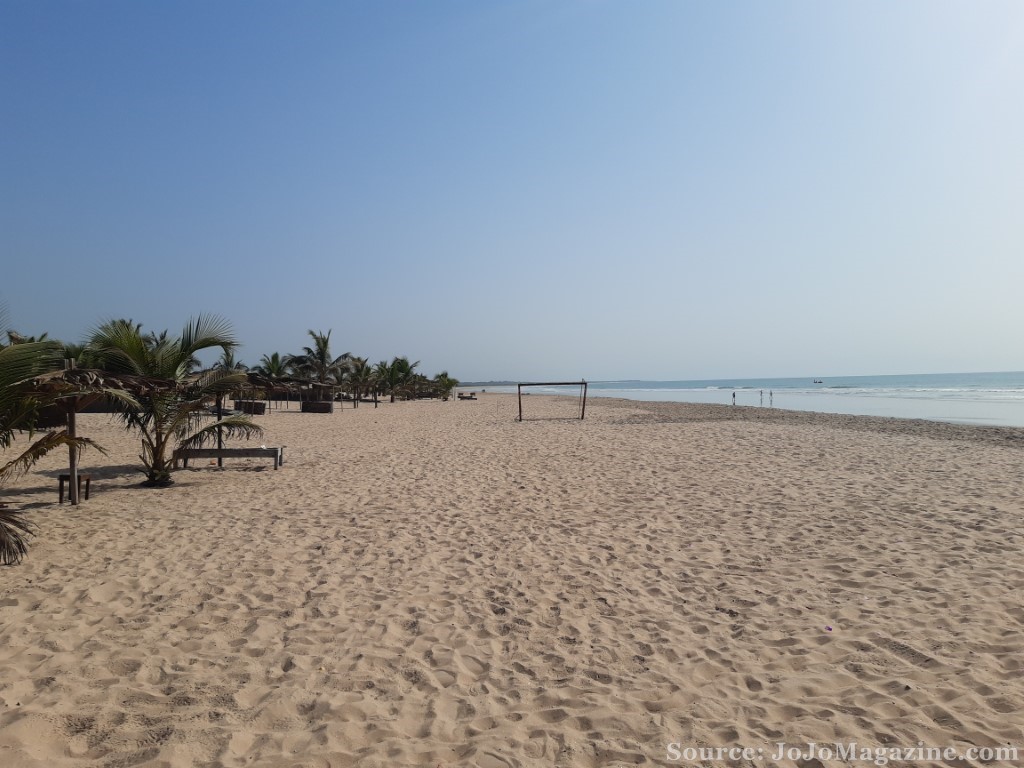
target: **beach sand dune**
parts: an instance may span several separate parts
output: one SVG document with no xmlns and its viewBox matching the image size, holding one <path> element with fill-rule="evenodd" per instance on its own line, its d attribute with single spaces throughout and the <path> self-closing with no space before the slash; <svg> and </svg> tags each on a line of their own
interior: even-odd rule
<svg viewBox="0 0 1024 768">
<path fill-rule="evenodd" d="M 739 408 L 591 401 L 585 422 L 575 421 L 567 400 L 531 396 L 523 424 L 512 396 L 483 394 L 478 401 L 396 403 L 320 415 L 278 410 L 257 419 L 267 432 L 256 443 L 287 446 L 285 465 L 275 472 L 267 460 L 227 460 L 223 469 L 202 465 L 177 473 L 175 486 L 157 491 L 138 487 L 138 439 L 102 415 L 81 415 L 78 427 L 109 450 L 83 458 L 93 477 L 92 498 L 77 507 L 55 503 L 63 456 L 51 456 L 4 492 L 7 504 L 26 507 L 39 533 L 24 564 L 0 570 L 0 766 L 7 768 L 109 767 L 572 766 L 674 765 L 667 745 L 764 748 L 766 760 L 778 744 L 855 742 L 863 746 L 1024 746 L 1024 483 L 1021 479 L 1024 432 Z"/>
</svg>

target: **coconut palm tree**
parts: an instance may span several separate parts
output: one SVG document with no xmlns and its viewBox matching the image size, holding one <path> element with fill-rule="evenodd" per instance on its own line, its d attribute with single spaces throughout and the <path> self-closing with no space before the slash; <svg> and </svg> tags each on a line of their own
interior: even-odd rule
<svg viewBox="0 0 1024 768">
<path fill-rule="evenodd" d="M 267 397 L 276 396 L 282 393 L 288 393 L 289 400 L 292 388 L 287 380 L 291 373 L 290 356 L 282 356 L 279 352 L 274 352 L 269 356 L 265 354 L 260 358 L 260 363 L 249 370 L 250 376 L 250 383 L 256 383 L 262 386 Z"/>
<path fill-rule="evenodd" d="M 443 400 L 450 399 L 452 392 L 459 384 L 459 380 L 450 377 L 447 371 L 443 371 L 436 375 L 433 381 L 436 388 Z"/>
<path fill-rule="evenodd" d="M 394 402 L 394 393 L 398 386 L 398 373 L 389 362 L 382 360 L 377 363 L 373 368 L 373 375 L 376 388 L 381 394 L 391 394 L 391 402 Z"/>
<path fill-rule="evenodd" d="M 331 329 L 326 334 L 309 330 L 308 333 L 313 341 L 313 347 L 304 347 L 301 354 L 291 357 L 289 361 L 291 366 L 298 374 L 307 378 L 312 382 L 323 385 L 334 384 L 341 384 L 344 378 L 346 362 L 351 358 L 351 354 L 347 352 L 336 358 L 331 358 L 330 341 Z"/>
<path fill-rule="evenodd" d="M 212 366 L 213 369 L 230 373 L 248 373 L 249 367 L 242 362 L 235 359 L 234 347 L 230 347 L 226 349 L 223 349 L 220 357 L 216 363 Z M 222 390 L 216 393 L 215 400 L 216 409 L 219 419 L 223 414 L 220 413 L 223 407 L 223 401 L 229 394 L 226 390 Z M 218 438 L 218 448 L 221 447 L 222 439 L 222 433 L 220 433 L 221 437 Z M 240 393 L 236 392 L 233 396 L 237 398 L 241 397 Z"/>
<path fill-rule="evenodd" d="M 396 395 L 403 393 L 408 394 L 408 390 L 413 382 L 415 368 L 419 366 L 420 362 L 411 363 L 408 357 L 394 357 L 390 363 L 383 361 L 379 362 L 374 368 L 379 384 L 384 392 L 390 395 L 390 401 L 395 403 Z"/>
<path fill-rule="evenodd" d="M 249 370 L 249 367 L 242 362 L 235 359 L 234 348 L 223 349 L 220 358 L 214 367 L 222 370 L 236 372 L 244 372 Z"/>
<path fill-rule="evenodd" d="M 254 367 L 252 371 L 271 379 L 280 379 L 286 377 L 290 371 L 290 367 L 287 356 L 283 357 L 277 351 L 268 356 L 264 354 L 260 360 L 260 364 Z"/>
<path fill-rule="evenodd" d="M 63 355 L 66 360 L 75 360 L 77 368 L 94 368 L 98 367 L 91 350 L 85 344 L 67 343 L 63 343 Z"/>
<path fill-rule="evenodd" d="M 196 373 L 196 354 L 201 350 L 218 347 L 226 351 L 237 345 L 228 322 L 214 316 L 200 316 L 186 325 L 180 336 L 173 338 L 166 333 L 144 335 L 139 327 L 128 321 L 111 321 L 101 326 L 93 333 L 89 344 L 106 370 L 162 379 L 173 383 L 175 387 L 148 393 L 139 397 L 139 409 L 123 409 L 121 416 L 128 428 L 138 429 L 142 437 L 142 460 L 147 486 L 163 486 L 171 483 L 172 452 L 175 447 L 197 447 L 216 437 L 220 429 L 226 437 L 248 437 L 261 435 L 262 430 L 245 416 L 230 416 L 209 424 L 207 407 L 213 398 L 227 393 L 247 380 L 243 372 L 216 368 Z"/>
<path fill-rule="evenodd" d="M 21 341 L 8 345 L 0 345 L 0 449 L 6 451 L 12 444 L 17 432 L 27 432 L 31 437 L 38 409 L 49 402 L 49 398 L 31 388 L 31 380 L 35 377 L 63 368 L 63 349 L 59 341 Z M 16 476 L 25 472 L 44 455 L 61 446 L 71 446 L 77 450 L 92 443 L 86 440 L 70 437 L 65 430 L 47 433 L 27 446 L 23 451 L 0 465 L 0 485 Z M 27 550 L 26 541 L 33 529 L 16 510 L 0 509 L 0 564 L 13 564 L 19 562 Z"/>
<path fill-rule="evenodd" d="M 392 366 L 397 369 L 397 376 L 399 384 L 399 390 L 405 393 L 406 397 L 410 397 L 414 395 L 416 378 L 417 376 L 415 370 L 419 365 L 421 361 L 411 362 L 405 356 L 393 358 Z"/>
<path fill-rule="evenodd" d="M 356 403 L 358 403 L 362 397 L 371 392 L 376 380 L 374 368 L 366 358 L 354 356 L 348 361 L 346 378 L 351 392 Z"/>
<path fill-rule="evenodd" d="M 219 360 L 214 364 L 213 368 L 224 371 L 236 373 L 245 373 L 249 371 L 249 366 L 245 365 L 242 361 L 236 360 L 233 348 L 223 349 Z M 217 401 L 218 410 L 220 408 L 224 393 L 222 392 Z"/>
</svg>

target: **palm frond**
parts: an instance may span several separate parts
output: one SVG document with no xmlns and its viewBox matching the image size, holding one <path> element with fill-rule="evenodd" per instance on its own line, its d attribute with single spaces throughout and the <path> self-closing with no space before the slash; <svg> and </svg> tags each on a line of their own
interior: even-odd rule
<svg viewBox="0 0 1024 768">
<path fill-rule="evenodd" d="M 7 480 L 21 475 L 28 471 L 38 460 L 51 451 L 62 446 L 74 446 L 80 450 L 89 447 L 94 448 L 105 454 L 105 452 L 100 446 L 90 439 L 80 437 L 72 438 L 63 430 L 58 432 L 47 433 L 33 443 L 23 452 L 0 467 L 0 479 Z"/>
<path fill-rule="evenodd" d="M 92 332 L 88 346 L 94 353 L 101 367 L 108 371 L 141 375 L 154 375 L 153 367 L 150 355 L 150 345 L 141 331 L 141 326 L 129 320 L 120 319 L 105 322 Z"/>
<path fill-rule="evenodd" d="M 200 372 L 190 383 L 189 390 L 196 396 L 224 394 L 248 383 L 249 379 L 246 371 L 218 368 L 213 368 Z"/>
<path fill-rule="evenodd" d="M 78 393 L 74 396 L 82 396 L 88 394 L 98 394 L 109 401 L 111 401 L 119 407 L 123 409 L 138 409 L 140 406 L 138 399 L 129 393 L 123 390 L 114 388 L 104 388 L 98 392 L 84 392 Z"/>
<path fill-rule="evenodd" d="M 183 330 L 180 338 L 181 350 L 190 356 L 198 351 L 213 347 L 220 347 L 226 351 L 237 346 L 230 323 L 225 319 L 216 315 L 200 315 L 196 318 L 190 320 Z"/>
<path fill-rule="evenodd" d="M 0 349 L 0 449 L 10 446 L 15 431 L 31 428 L 32 422 L 40 404 L 39 399 L 33 396 L 29 382 L 34 377 L 63 367 L 62 350 L 59 342 L 34 342 L 11 345 Z"/>
<path fill-rule="evenodd" d="M 35 533 L 32 525 L 22 518 L 22 512 L 13 510 L 0 509 L 0 565 L 13 565 L 19 563 L 27 553 L 27 539 Z"/>
<path fill-rule="evenodd" d="M 194 432 L 191 436 L 178 442 L 180 448 L 195 448 L 200 447 L 216 440 L 218 431 L 226 439 L 261 437 L 264 430 L 245 416 L 229 416 L 218 422 L 211 423 Z"/>
<path fill-rule="evenodd" d="M 63 368 L 63 350 L 60 342 L 38 342 L 15 344 L 0 348 L 0 392 L 7 391 L 33 377 L 49 371 Z"/>
</svg>

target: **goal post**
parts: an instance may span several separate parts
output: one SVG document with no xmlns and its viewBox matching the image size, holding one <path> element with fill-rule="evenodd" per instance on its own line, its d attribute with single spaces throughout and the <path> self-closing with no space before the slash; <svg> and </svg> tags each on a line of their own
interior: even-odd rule
<svg viewBox="0 0 1024 768">
<path fill-rule="evenodd" d="M 586 403 L 588 384 L 585 380 L 567 382 L 563 381 L 559 382 L 522 382 L 517 385 L 519 413 L 517 421 L 523 422 L 523 416 L 522 391 L 524 387 L 580 386 L 579 405 L 579 419 L 583 420 L 585 416 Z"/>
</svg>

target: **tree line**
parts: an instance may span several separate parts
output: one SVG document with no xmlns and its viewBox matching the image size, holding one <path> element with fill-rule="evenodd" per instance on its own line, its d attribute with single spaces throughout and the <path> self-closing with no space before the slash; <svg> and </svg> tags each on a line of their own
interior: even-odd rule
<svg viewBox="0 0 1024 768">
<path fill-rule="evenodd" d="M 430 379 L 416 371 L 420 363 L 401 356 L 371 365 L 367 359 L 347 353 L 334 357 L 330 347 L 331 332 L 308 331 L 311 343 L 296 354 L 266 354 L 252 370 L 234 358 L 238 343 L 228 322 L 216 316 L 204 315 L 190 320 L 179 334 L 144 332 L 141 324 L 122 319 L 101 323 L 83 344 L 69 344 L 43 336 L 30 338 L 10 330 L 0 344 L 0 449 L 6 454 L 18 433 L 29 433 L 30 441 L 26 449 L 0 463 L 0 485 L 31 468 L 43 455 L 62 446 L 77 452 L 96 444 L 65 429 L 38 435 L 41 414 L 48 408 L 70 413 L 88 399 L 105 398 L 130 430 L 138 431 L 141 439 L 140 466 L 148 486 L 170 485 L 174 449 L 201 446 L 220 437 L 258 437 L 263 430 L 245 414 L 218 412 L 218 421 L 212 421 L 211 405 L 244 390 L 269 397 L 271 392 L 284 391 L 314 398 L 389 396 L 391 401 L 429 396 L 449 399 L 458 382 L 445 371 Z M 0 564 L 16 564 L 24 555 L 31 526 L 19 512 L 0 506 Z M 219 362 L 204 370 L 197 355 L 210 349 L 220 349 Z"/>
<path fill-rule="evenodd" d="M 326 333 L 308 330 L 312 346 L 305 346 L 299 354 L 282 355 L 277 352 L 262 356 L 258 364 L 250 368 L 241 363 L 236 363 L 231 353 L 224 353 L 220 365 L 254 372 L 273 382 L 304 381 L 320 384 L 324 391 L 329 387 L 357 400 L 375 395 L 388 395 L 393 403 L 397 398 L 412 399 L 427 396 L 449 399 L 459 382 L 444 371 L 431 378 L 416 371 L 420 364 L 402 356 L 372 364 L 367 358 L 346 353 L 334 358 L 330 348 L 330 329 Z"/>
</svg>

